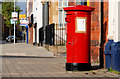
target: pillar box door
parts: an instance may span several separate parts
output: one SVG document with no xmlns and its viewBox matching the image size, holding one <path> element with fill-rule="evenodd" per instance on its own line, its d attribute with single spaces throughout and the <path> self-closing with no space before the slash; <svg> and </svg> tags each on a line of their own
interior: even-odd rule
<svg viewBox="0 0 120 79">
<path fill-rule="evenodd" d="M 90 59 L 90 37 L 91 21 L 91 13 L 94 9 L 94 8 L 82 5 L 75 5 L 77 6 L 73 6 L 64 8 L 64 11 L 68 12 L 66 14 L 66 16 L 65 21 L 67 22 L 66 26 L 67 36 L 67 41 L 66 45 L 67 51 L 67 57 L 66 70 L 70 71 L 77 70 L 81 71 L 82 70 L 90 70 L 91 66 Z"/>
</svg>

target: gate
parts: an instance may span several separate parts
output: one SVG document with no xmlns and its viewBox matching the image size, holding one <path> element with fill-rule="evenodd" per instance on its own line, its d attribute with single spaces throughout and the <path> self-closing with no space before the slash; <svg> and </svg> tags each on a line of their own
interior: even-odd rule
<svg viewBox="0 0 120 79">
<path fill-rule="evenodd" d="M 54 32 L 55 34 L 54 30 L 55 32 L 54 26 L 55 28 L 55 24 L 51 24 L 51 25 L 46 26 L 45 30 L 43 30 L 43 27 L 39 29 L 39 41 L 41 44 L 42 47 L 43 45 L 43 43 L 47 45 L 55 45 L 54 42 L 55 39 L 54 34 L 55 36 Z"/>
<path fill-rule="evenodd" d="M 54 30 L 55 24 L 51 24 L 51 25 L 46 26 L 45 33 L 45 44 L 50 45 L 55 45 L 54 42 L 55 39 L 54 34 L 55 28 Z"/>
</svg>

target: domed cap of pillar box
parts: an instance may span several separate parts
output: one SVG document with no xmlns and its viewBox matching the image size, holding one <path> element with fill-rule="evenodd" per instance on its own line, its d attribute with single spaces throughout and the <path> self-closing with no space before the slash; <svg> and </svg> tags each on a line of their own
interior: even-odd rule
<svg viewBox="0 0 120 79">
<path fill-rule="evenodd" d="M 94 8 L 92 7 L 87 6 L 83 5 L 76 5 L 74 6 L 65 7 L 64 10 L 65 11 L 85 11 L 90 12 L 94 11 Z"/>
</svg>

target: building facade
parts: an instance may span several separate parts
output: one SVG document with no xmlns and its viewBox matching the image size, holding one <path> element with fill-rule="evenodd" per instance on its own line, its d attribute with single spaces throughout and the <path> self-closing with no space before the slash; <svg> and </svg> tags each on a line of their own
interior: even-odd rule
<svg viewBox="0 0 120 79">
<path fill-rule="evenodd" d="M 101 63 L 101 66 L 105 65 L 104 64 L 104 50 L 105 44 L 107 41 L 108 25 L 108 2 L 106 0 L 102 2 L 100 0 L 97 2 L 89 2 L 89 0 L 83 0 L 82 2 L 78 0 L 71 0 L 69 3 L 69 0 L 58 0 L 57 2 L 47 1 L 49 2 L 43 1 L 36 2 L 38 1 L 36 0 L 34 0 L 32 4 L 29 3 L 28 12 L 32 10 L 33 10 L 32 14 L 33 12 L 34 21 L 33 23 L 34 25 L 31 30 L 28 31 L 33 33 L 29 34 L 30 35 L 34 35 L 32 36 L 33 37 L 29 36 L 29 40 L 31 44 L 31 41 L 36 42 L 39 44 L 39 29 L 46 26 L 54 23 L 55 25 L 55 43 L 59 44 L 61 42 L 56 42 L 57 39 L 61 40 L 61 39 L 65 41 L 66 43 L 66 37 L 65 32 L 66 34 L 65 28 L 66 30 L 66 24 L 65 20 L 66 14 L 63 9 L 65 7 L 67 7 L 77 5 L 83 5 L 90 6 L 95 8 L 95 10 L 96 11 L 92 12 L 91 19 L 91 53 L 91 62 L 97 63 Z M 63 35 L 62 37 L 60 36 L 61 34 Z M 29 16 L 30 18 L 30 14 L 29 12 Z M 62 33 L 60 32 L 62 29 Z M 49 12 L 49 16 L 48 14 Z M 36 27 L 35 25 L 36 23 Z"/>
<path fill-rule="evenodd" d="M 108 2 L 106 1 L 101 2 L 100 0 L 97 2 L 82 1 L 84 2 L 76 1 L 74 1 L 74 0 L 70 2 L 67 0 L 59 0 L 59 2 L 51 2 L 50 5 L 50 15 L 49 20 L 50 18 L 49 22 L 50 24 L 52 23 L 56 23 L 57 25 L 56 24 L 56 29 L 59 29 L 56 31 L 58 31 L 62 28 L 64 28 L 64 30 L 63 34 L 65 35 L 65 28 L 66 28 L 64 24 L 66 23 L 65 20 L 65 15 L 66 17 L 64 10 L 63 12 L 63 7 L 65 7 L 77 5 L 85 5 L 90 6 L 95 8 L 95 10 L 96 11 L 92 12 L 91 19 L 91 62 L 97 63 L 98 62 L 104 63 L 102 62 L 104 62 L 103 58 L 104 60 L 104 48 L 106 41 L 107 43 L 107 38 L 108 22 Z M 63 26 L 58 25 L 60 24 L 63 24 Z M 60 34 L 56 35 L 59 36 L 59 35 Z"/>
<path fill-rule="evenodd" d="M 28 23 L 29 21 L 28 26 L 28 32 L 29 30 L 28 35 L 28 40 L 29 44 L 33 44 L 33 0 L 27 0 L 26 2 L 27 12 L 26 10 L 27 17 Z"/>
<path fill-rule="evenodd" d="M 26 10 L 27 19 L 29 22 L 28 26 L 29 32 L 29 36 L 28 34 L 29 38 L 29 42 L 28 40 L 29 44 L 38 45 L 39 43 L 39 30 L 42 26 L 43 22 L 42 21 L 42 13 L 43 15 L 42 10 L 42 2 L 39 0 L 27 0 L 26 4 L 27 6 L 27 12 Z"/>
<path fill-rule="evenodd" d="M 114 1 L 110 0 L 109 3 L 109 21 L 108 34 L 108 39 L 111 39 L 115 41 L 113 42 L 119 42 L 120 40 L 120 29 L 119 22 L 120 24 L 119 19 L 120 7 L 119 9 L 120 5 L 120 0 Z"/>
<path fill-rule="evenodd" d="M 42 4 L 40 0 L 33 0 L 33 21 L 34 19 L 33 24 L 34 25 L 33 32 L 33 43 L 35 44 L 39 44 L 39 29 L 42 27 L 43 23 L 42 16 L 43 12 L 43 8 Z"/>
</svg>

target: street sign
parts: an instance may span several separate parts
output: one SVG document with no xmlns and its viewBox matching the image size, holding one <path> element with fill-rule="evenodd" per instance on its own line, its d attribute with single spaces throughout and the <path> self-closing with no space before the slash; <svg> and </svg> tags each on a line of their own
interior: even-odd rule
<svg viewBox="0 0 120 79">
<path fill-rule="evenodd" d="M 19 14 L 19 19 L 24 19 L 22 18 L 26 19 L 26 15 L 24 14 Z"/>
<path fill-rule="evenodd" d="M 20 24 L 20 26 L 27 26 L 27 24 Z"/>
<path fill-rule="evenodd" d="M 12 19 L 10 19 L 11 24 L 14 24 L 14 20 Z M 17 21 L 16 22 L 17 24 Z"/>
<path fill-rule="evenodd" d="M 18 13 L 16 12 L 12 12 L 12 18 L 17 18 L 18 17 Z"/>
<path fill-rule="evenodd" d="M 18 20 L 18 13 L 16 12 L 12 12 L 12 20 L 14 21 Z"/>
<path fill-rule="evenodd" d="M 28 21 L 23 18 L 24 19 L 21 18 L 20 22 L 20 26 L 24 26 L 28 25 Z"/>
<path fill-rule="evenodd" d="M 17 18 L 12 18 L 13 21 L 17 21 L 19 19 Z"/>
</svg>

